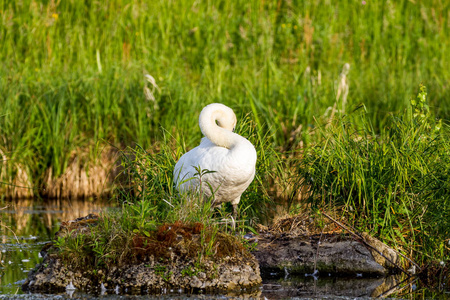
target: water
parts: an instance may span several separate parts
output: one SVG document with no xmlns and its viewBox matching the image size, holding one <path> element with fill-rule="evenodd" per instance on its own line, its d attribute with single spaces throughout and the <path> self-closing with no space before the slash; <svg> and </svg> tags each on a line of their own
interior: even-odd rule
<svg viewBox="0 0 450 300">
<path fill-rule="evenodd" d="M 223 295 L 188 295 L 168 290 L 167 294 L 144 296 L 117 295 L 113 290 L 99 291 L 97 295 L 89 295 L 76 290 L 57 295 L 26 294 L 21 290 L 21 286 L 28 274 L 42 259 L 38 253 L 41 249 L 54 235 L 59 230 L 60 222 L 77 218 L 93 212 L 98 213 L 111 207 L 110 203 L 106 202 L 48 200 L 44 202 L 36 200 L 29 199 L 5 203 L 0 202 L 0 218 L 2 226 L 0 228 L 0 299 L 60 299 L 64 298 L 79 299 L 193 299 L 250 299 L 306 299 L 310 298 L 331 299 L 369 299 L 374 296 L 384 295 L 392 297 L 390 289 L 401 281 L 400 277 L 378 278 L 361 278 L 358 274 L 345 278 L 338 278 L 320 274 L 320 276 L 291 276 L 288 271 L 275 273 L 263 273 L 263 286 L 255 290 Z M 416 280 L 410 283 L 404 283 L 400 285 L 402 289 L 398 295 L 403 298 L 429 298 L 450 299 L 450 294 L 437 294 L 421 288 Z"/>
<path fill-rule="evenodd" d="M 2 221 L 0 229 L 0 237 L 1 241 L 0 250 L 0 295 L 10 294 L 22 294 L 21 284 L 27 276 L 28 272 L 32 270 L 42 259 L 39 253 L 43 246 L 50 241 L 54 234 L 58 231 L 61 220 L 71 220 L 80 216 L 84 216 L 91 212 L 99 212 L 108 207 L 108 203 L 84 201 L 73 201 L 47 200 L 45 203 L 41 201 L 30 199 L 11 202 L 4 202 L 0 204 L 0 220 Z"/>
</svg>

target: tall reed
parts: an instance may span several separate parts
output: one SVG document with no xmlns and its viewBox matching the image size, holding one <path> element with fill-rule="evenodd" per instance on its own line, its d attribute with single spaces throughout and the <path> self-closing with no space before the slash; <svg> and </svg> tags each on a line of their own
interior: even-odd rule
<svg viewBox="0 0 450 300">
<path fill-rule="evenodd" d="M 314 126 L 314 117 L 322 116 L 335 102 L 338 86 L 335 82 L 346 62 L 352 66 L 346 77 L 350 87 L 346 109 L 364 102 L 368 110 L 367 118 L 378 133 L 383 129 L 390 112 L 399 113 L 419 82 L 424 81 L 431 91 L 430 104 L 437 116 L 444 119 L 449 117 L 448 105 L 441 105 L 449 99 L 449 90 L 444 83 L 449 81 L 449 25 L 448 4 L 439 0 L 414 2 L 406 0 L 391 2 L 376 0 L 365 3 L 334 1 L 304 2 L 274 1 L 264 2 L 228 1 L 216 3 L 188 1 L 164 1 L 148 3 L 133 0 L 100 2 L 46 1 L 25 0 L 21 1 L 3 1 L 0 5 L 0 99 L 0 150 L 9 154 L 9 163 L 21 163 L 38 195 L 45 186 L 47 173 L 58 179 L 78 153 L 86 152 L 95 157 L 95 142 L 105 140 L 116 145 L 131 146 L 136 143 L 147 149 L 161 136 L 161 126 L 178 139 L 183 136 L 189 148 L 194 146 L 200 134 L 196 130 L 196 115 L 206 103 L 223 102 L 242 114 L 251 111 L 261 133 L 269 131 L 270 141 L 276 148 L 313 142 L 305 129 Z M 144 69 L 152 75 L 160 88 L 153 101 L 147 100 L 143 92 L 146 83 L 141 75 Z M 8 167 L 9 177 L 13 176 L 14 167 Z"/>
<path fill-rule="evenodd" d="M 450 191 L 449 163 L 450 145 L 448 141 L 448 126 L 442 127 L 442 122 L 435 119 L 428 109 L 426 88 L 422 85 L 417 99 L 411 100 L 411 105 L 401 115 L 393 115 L 387 120 L 385 129 L 379 133 L 375 131 L 364 112 L 347 116 L 335 121 L 328 129 L 318 128 L 321 141 L 306 151 L 299 168 L 299 174 L 309 193 L 309 201 L 315 206 L 322 207 L 327 206 L 348 220 L 361 231 L 368 231 L 390 243 L 422 263 L 428 257 L 444 261 L 450 258 L 447 242 L 450 229 L 449 195 Z"/>
</svg>

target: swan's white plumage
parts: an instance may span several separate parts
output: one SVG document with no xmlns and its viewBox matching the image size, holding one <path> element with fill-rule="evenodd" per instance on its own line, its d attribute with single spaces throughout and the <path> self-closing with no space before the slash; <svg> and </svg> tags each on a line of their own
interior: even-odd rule
<svg viewBox="0 0 450 300">
<path fill-rule="evenodd" d="M 194 167 L 198 167 L 202 170 L 216 171 L 203 175 L 201 191 L 209 198 L 212 194 L 210 189 L 206 182 L 209 183 L 214 191 L 214 204 L 217 205 L 224 202 L 230 202 L 233 206 L 233 213 L 235 214 L 241 195 L 247 188 L 254 178 L 256 161 L 257 157 L 255 148 L 248 140 L 232 131 L 236 124 L 236 117 L 233 111 L 228 107 L 222 104 L 214 103 L 205 107 L 200 114 L 199 121 L 199 125 L 202 132 L 205 136 L 201 141 L 200 145 L 188 152 L 184 154 L 176 164 L 174 170 L 174 180 L 178 190 L 182 191 L 199 189 L 199 181 L 196 175 L 197 171 Z"/>
</svg>

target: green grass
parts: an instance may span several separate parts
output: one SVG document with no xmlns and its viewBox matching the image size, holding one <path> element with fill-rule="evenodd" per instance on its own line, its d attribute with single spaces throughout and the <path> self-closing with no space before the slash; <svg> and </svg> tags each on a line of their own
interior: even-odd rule
<svg viewBox="0 0 450 300">
<path fill-rule="evenodd" d="M 173 191 L 171 176 L 165 176 L 164 168 L 157 163 L 164 163 L 167 156 L 153 156 L 139 148 L 133 152 L 136 160 L 127 161 L 125 156 L 124 171 L 131 179 L 132 186 L 121 186 L 119 194 L 122 201 L 121 208 L 103 213 L 94 226 L 90 226 L 89 232 L 74 234 L 76 229 L 64 229 L 66 234 L 62 234 L 53 241 L 53 247 L 49 250 L 73 268 L 90 272 L 113 265 L 121 266 L 149 261 L 151 257 L 162 264 L 173 263 L 170 256 L 173 251 L 184 260 L 193 259 L 195 267 L 200 269 L 205 260 L 218 262 L 224 257 L 237 255 L 248 258 L 250 245 L 241 237 L 247 230 L 254 230 L 246 224 L 246 219 L 238 221 L 232 219 L 225 209 L 212 210 L 211 199 L 206 200 L 198 194 L 180 194 Z M 154 170 L 159 169 L 158 175 Z M 150 169 L 143 169 L 144 165 Z M 87 265 L 92 267 L 86 269 Z"/>
<path fill-rule="evenodd" d="M 411 100 L 412 105 L 401 114 L 391 116 L 382 132 L 376 133 L 364 113 L 357 113 L 338 120 L 328 127 L 318 129 L 321 138 L 317 144 L 307 150 L 299 163 L 299 180 L 309 191 L 308 201 L 317 207 L 331 207 L 336 214 L 344 217 L 354 226 L 360 230 L 381 238 L 422 264 L 428 262 L 430 258 L 447 262 L 450 258 L 448 243 L 450 232 L 450 159 L 449 128 L 436 120 L 428 110 L 425 87 L 423 85 L 417 99 Z M 356 123 L 352 117 L 362 121 Z M 362 122 L 363 126 L 354 126 Z"/>
<path fill-rule="evenodd" d="M 130 203 L 143 203 L 157 209 L 161 219 L 173 222 L 179 220 L 184 221 L 188 220 L 205 223 L 211 215 L 202 210 L 197 217 L 190 215 L 191 211 L 197 215 L 197 210 L 192 207 L 188 208 L 183 208 L 186 204 L 175 189 L 174 185 L 173 168 L 176 162 L 182 154 L 186 152 L 185 143 L 181 141 L 174 143 L 174 138 L 166 133 L 163 139 L 149 151 L 138 145 L 134 148 L 130 148 L 121 152 L 121 173 L 116 180 L 116 191 L 119 201 Z M 256 174 L 254 180 L 243 194 L 239 205 L 241 218 L 248 221 L 248 225 L 252 225 L 256 222 L 266 221 L 272 214 L 270 207 L 274 204 L 271 195 L 271 188 L 267 183 L 273 183 L 280 180 L 276 177 L 283 165 L 278 155 L 268 141 L 267 135 L 260 136 L 255 124 L 246 116 L 237 126 L 235 132 L 247 137 L 255 146 L 258 158 L 256 166 Z M 226 203 L 223 208 L 222 213 L 232 207 Z M 194 206 L 196 201 L 191 201 Z M 173 208 L 178 213 L 173 213 Z"/>
<path fill-rule="evenodd" d="M 161 135 L 160 127 L 185 139 L 187 147 L 193 147 L 201 136 L 196 122 L 199 111 L 206 103 L 221 102 L 231 106 L 241 117 L 250 111 L 261 132 L 269 132 L 273 146 L 284 146 L 288 141 L 292 131 L 302 125 L 303 130 L 314 123 L 313 116 L 322 116 L 334 103 L 337 79 L 345 62 L 350 64 L 348 108 L 363 102 L 370 113 L 368 117 L 376 130 L 382 128 L 390 112 L 400 112 L 421 81 L 430 89 L 430 103 L 439 118 L 448 118 L 449 72 L 448 3 L 440 1 L 414 2 L 403 0 L 396 3 L 376 1 L 363 5 L 358 0 L 349 3 L 325 1 L 310 3 L 223 1 L 217 3 L 184 1 L 170 2 L 110 1 L 106 3 L 48 2 L 26 0 L 22 1 L 1 1 L 0 6 L 0 62 L 0 96 L 2 100 L 0 111 L 0 147 L 10 161 L 24 163 L 34 186 L 42 189 L 46 172 L 50 167 L 55 178 L 63 173 L 74 153 L 88 151 L 95 156 L 94 145 L 98 140 L 106 140 L 117 145 L 131 145 L 137 143 L 148 149 Z M 144 69 L 154 76 L 161 89 L 154 103 L 144 98 Z M 294 141 L 311 142 L 305 130 Z"/>
<path fill-rule="evenodd" d="M 405 249 L 412 249 L 417 258 L 448 259 L 448 247 L 442 241 L 448 241 L 448 129 L 446 125 L 450 115 L 450 72 L 449 3 L 445 1 L 369 1 L 364 5 L 359 1 L 226 1 L 211 2 L 177 1 L 135 1 L 113 0 L 106 2 L 5 0 L 0 2 L 0 147 L 7 164 L 0 164 L 0 181 L 10 185 L 20 170 L 25 171 L 36 194 L 45 194 L 47 175 L 60 176 L 76 156 L 82 157 L 86 165 L 97 157 L 101 145 L 109 143 L 123 149 L 130 146 L 141 160 L 126 159 L 124 168 L 145 168 L 145 173 L 135 172 L 133 179 L 146 188 L 132 191 L 123 185 L 119 196 L 156 204 L 163 213 L 161 197 L 175 197 L 171 179 L 171 166 L 182 153 L 198 144 L 201 136 L 197 121 L 200 109 L 211 102 L 221 102 L 233 108 L 238 116 L 238 131 L 254 143 L 258 151 L 258 171 L 256 179 L 243 197 L 240 209 L 244 219 L 255 218 L 262 220 L 271 214 L 266 209 L 275 205 L 295 205 L 296 169 L 307 181 L 298 181 L 310 184 L 316 205 L 329 205 L 329 201 L 350 210 L 346 216 L 362 230 L 372 230 L 375 235 Z M 409 112 L 404 114 L 421 82 L 429 88 L 427 101 L 431 115 L 443 121 L 441 132 L 434 133 Z M 342 94 L 338 81 L 346 62 L 351 66 L 346 78 L 349 87 L 345 112 L 340 101 L 334 109 L 337 94 Z M 160 90 L 154 93 L 155 101 L 145 98 L 146 72 L 155 78 Z M 321 126 L 329 121 L 332 114 L 339 120 L 328 127 Z M 363 117 L 352 111 L 363 106 L 365 110 Z M 432 117 L 427 117 L 430 127 L 436 126 Z M 285 193 L 274 198 L 277 188 Z"/>
</svg>

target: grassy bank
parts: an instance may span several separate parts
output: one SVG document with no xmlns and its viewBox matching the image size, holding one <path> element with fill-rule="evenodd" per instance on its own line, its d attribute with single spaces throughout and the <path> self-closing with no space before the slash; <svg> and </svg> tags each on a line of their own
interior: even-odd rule
<svg viewBox="0 0 450 300">
<path fill-rule="evenodd" d="M 2 181 L 9 181 L 19 173 L 27 173 L 17 185 L 33 185 L 41 195 L 49 177 L 60 177 L 79 153 L 87 153 L 84 164 L 92 164 L 97 152 L 96 142 L 104 140 L 120 146 L 137 143 L 148 149 L 161 135 L 162 126 L 180 142 L 182 136 L 188 147 L 193 147 L 201 136 L 196 124 L 198 112 L 206 103 L 221 102 L 231 106 L 242 116 L 250 111 L 261 132 L 269 132 L 273 145 L 295 147 L 300 141 L 311 143 L 306 127 L 314 126 L 314 117 L 329 117 L 337 95 L 339 91 L 339 76 L 345 63 L 349 63 L 347 110 L 361 103 L 367 107 L 370 121 L 376 130 L 383 128 L 388 114 L 401 111 L 421 81 L 430 89 L 430 105 L 439 118 L 448 118 L 449 80 L 449 39 L 446 33 L 449 26 L 448 5 L 440 1 L 386 3 L 382 1 L 335 3 L 330 1 L 293 3 L 281 1 L 255 3 L 241 2 L 198 3 L 189 1 L 173 2 L 110 1 L 106 3 L 45 2 L 27 1 L 3 1 L 1 5 L 0 93 L 3 104 L 0 108 L 0 149 L 9 161 L 20 165 L 20 169 L 9 167 Z M 154 101 L 145 99 L 143 69 L 153 75 L 161 89 Z"/>
<path fill-rule="evenodd" d="M 105 147 L 110 144 L 120 148 L 141 146 L 136 155 L 142 159 L 125 162 L 125 168 L 146 169 L 145 178 L 131 178 L 138 185 L 145 182 L 143 189 L 131 190 L 121 187 L 122 198 L 136 197 L 162 206 L 161 198 L 173 194 L 170 178 L 173 162 L 186 150 L 198 144 L 201 136 L 197 121 L 200 109 L 208 103 L 221 102 L 233 108 L 238 116 L 238 132 L 249 138 L 258 148 L 258 173 L 255 181 L 244 196 L 241 206 L 241 217 L 265 219 L 270 200 L 295 211 L 299 200 L 309 196 L 310 203 L 319 207 L 337 207 L 339 213 L 360 230 L 369 231 L 419 261 L 448 261 L 448 129 L 445 124 L 450 115 L 449 4 L 444 1 L 354 1 L 270 2 L 224 1 L 215 3 L 182 1 L 113 1 L 85 3 L 74 1 L 46 2 L 26 0 L 0 2 L 0 150 L 4 163 L 0 165 L 1 195 L 18 193 L 14 186 L 24 186 L 23 195 L 47 195 L 56 181 L 67 174 L 75 174 L 71 180 L 59 180 L 60 190 L 77 186 L 73 182 L 105 182 L 113 159 Z M 408 116 L 412 96 L 418 95 L 420 82 L 428 86 L 426 124 L 413 117 L 415 103 Z M 143 75 L 152 74 L 159 88 L 154 88 Z M 363 117 L 353 111 L 359 107 L 366 108 Z M 436 130 L 435 118 L 442 119 L 441 130 Z M 294 188 L 303 185 L 301 192 Z"/>
<path fill-rule="evenodd" d="M 299 179 L 308 189 L 307 199 L 314 207 L 331 209 L 338 217 L 342 217 L 358 229 L 381 237 L 395 248 L 409 254 L 423 265 L 432 258 L 443 263 L 450 258 L 450 196 L 450 179 L 449 166 L 450 143 L 448 141 L 448 126 L 442 126 L 442 120 L 437 120 L 430 112 L 426 102 L 427 95 L 425 86 L 421 86 L 419 95 L 411 100 L 411 105 L 400 114 L 393 115 L 387 120 L 385 129 L 377 134 L 363 112 L 352 115 L 335 122 L 331 126 L 316 129 L 321 139 L 316 145 L 307 149 L 298 164 Z M 353 118 L 360 119 L 356 123 Z M 363 124 L 358 127 L 355 123 Z"/>
</svg>

